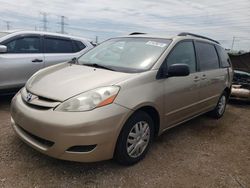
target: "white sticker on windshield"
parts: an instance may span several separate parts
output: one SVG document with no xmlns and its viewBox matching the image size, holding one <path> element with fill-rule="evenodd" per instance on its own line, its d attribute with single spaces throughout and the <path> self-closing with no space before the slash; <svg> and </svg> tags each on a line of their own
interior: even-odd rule
<svg viewBox="0 0 250 188">
<path fill-rule="evenodd" d="M 150 45 L 151 45 L 163 48 L 164 47 L 168 44 L 164 43 L 162 43 L 153 41 L 149 41 L 145 44 Z"/>
</svg>

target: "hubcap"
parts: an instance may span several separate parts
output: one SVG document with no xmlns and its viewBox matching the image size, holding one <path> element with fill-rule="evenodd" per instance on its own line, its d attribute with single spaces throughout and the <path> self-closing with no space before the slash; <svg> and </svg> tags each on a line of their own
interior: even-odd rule
<svg viewBox="0 0 250 188">
<path fill-rule="evenodd" d="M 221 115 L 224 111 L 226 103 L 226 97 L 223 95 L 220 99 L 219 103 L 218 104 L 218 113 Z"/>
<path fill-rule="evenodd" d="M 137 122 L 132 128 L 128 136 L 127 141 L 127 145 L 126 143 L 127 148 L 127 152 L 129 156 L 135 158 L 141 155 L 147 147 L 149 143 L 150 137 L 150 129 L 148 123 L 144 121 L 139 121 L 141 122 Z"/>
</svg>

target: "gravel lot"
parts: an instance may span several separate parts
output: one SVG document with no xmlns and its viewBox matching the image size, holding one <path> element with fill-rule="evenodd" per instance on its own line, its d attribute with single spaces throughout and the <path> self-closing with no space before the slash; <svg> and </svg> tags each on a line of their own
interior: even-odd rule
<svg viewBox="0 0 250 188">
<path fill-rule="evenodd" d="M 87 164 L 63 161 L 51 158 L 37 152 L 29 147 L 16 137 L 10 125 L 10 120 L 9 105 L 11 97 L 0 97 L 0 187 L 143 187 L 226 187 L 224 188 L 233 187 L 245 188 L 250 187 L 250 103 L 247 104 L 242 102 L 232 101 L 227 107 L 226 113 L 222 119 L 216 120 L 210 118 L 204 115 L 172 129 L 168 131 L 157 139 L 152 146 L 150 151 L 143 161 L 131 167 L 120 166 L 113 161 L 108 161 L 91 164 Z"/>
</svg>

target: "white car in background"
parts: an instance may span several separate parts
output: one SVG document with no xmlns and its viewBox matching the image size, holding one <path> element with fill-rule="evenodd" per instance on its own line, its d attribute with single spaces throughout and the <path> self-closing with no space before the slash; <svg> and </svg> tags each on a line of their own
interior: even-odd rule
<svg viewBox="0 0 250 188">
<path fill-rule="evenodd" d="M 92 42 L 89 40 L 84 38 L 61 34 L 37 31 L 7 31 L 5 32 L 0 32 L 0 93 L 4 93 L 13 91 L 22 87 L 31 76 L 37 71 L 43 68 L 70 60 L 76 58 L 85 53 L 89 50 L 94 47 Z"/>
</svg>

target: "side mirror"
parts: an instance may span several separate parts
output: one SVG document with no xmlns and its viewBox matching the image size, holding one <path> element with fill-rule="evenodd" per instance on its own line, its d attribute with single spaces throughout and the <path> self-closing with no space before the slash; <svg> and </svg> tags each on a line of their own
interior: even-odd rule
<svg viewBox="0 0 250 188">
<path fill-rule="evenodd" d="M 167 76 L 169 77 L 184 76 L 188 76 L 190 73 L 189 66 L 186 64 L 173 64 L 169 66 L 167 72 Z"/>
<path fill-rule="evenodd" d="M 0 45 L 0 53 L 6 53 L 7 51 L 7 46 L 3 45 Z"/>
</svg>

